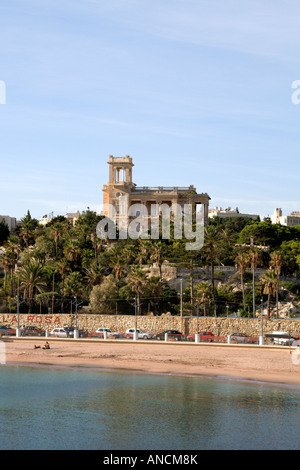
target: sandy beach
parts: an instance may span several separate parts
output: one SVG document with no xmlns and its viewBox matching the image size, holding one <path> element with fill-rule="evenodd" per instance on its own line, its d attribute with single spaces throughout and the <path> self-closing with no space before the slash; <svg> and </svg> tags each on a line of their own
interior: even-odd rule
<svg viewBox="0 0 300 470">
<path fill-rule="evenodd" d="M 5 341 L 5 347 L 6 365 L 46 366 L 59 367 L 77 367 L 87 366 L 99 369 L 107 369 L 146 373 L 173 375 L 223 377 L 255 381 L 264 381 L 285 384 L 300 384 L 300 364 L 294 364 L 292 358 L 293 349 L 287 348 L 278 348 L 239 346 L 169 343 L 164 343 L 141 341 L 99 341 L 92 340 L 84 341 L 71 339 L 67 340 L 49 339 L 50 349 L 46 350 L 42 349 L 46 339 L 10 339 Z M 42 346 L 35 350 L 35 345 Z"/>
</svg>

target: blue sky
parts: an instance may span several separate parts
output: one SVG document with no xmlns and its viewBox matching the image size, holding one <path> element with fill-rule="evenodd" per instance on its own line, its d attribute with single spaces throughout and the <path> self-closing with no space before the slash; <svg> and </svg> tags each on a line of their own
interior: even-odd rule
<svg viewBox="0 0 300 470">
<path fill-rule="evenodd" d="M 282 207 L 284 216 L 293 210 L 300 210 L 299 184 L 300 124 L 300 106 L 292 103 L 292 81 L 300 79 L 300 4 L 296 1 L 166 0 L 2 0 L 0 8 L 0 79 L 6 84 L 6 104 L 0 104 L 0 151 L 1 159 L 0 214 L 22 218 L 29 209 L 34 217 L 39 218 L 54 211 L 54 215 L 90 208 L 99 212 L 102 204 L 102 187 L 108 180 L 108 156 L 132 156 L 134 163 L 133 180 L 139 186 L 188 186 L 193 183 L 199 192 L 207 192 L 211 198 L 211 206 L 238 207 L 240 211 L 266 216 L 271 215 L 276 207 Z"/>
</svg>

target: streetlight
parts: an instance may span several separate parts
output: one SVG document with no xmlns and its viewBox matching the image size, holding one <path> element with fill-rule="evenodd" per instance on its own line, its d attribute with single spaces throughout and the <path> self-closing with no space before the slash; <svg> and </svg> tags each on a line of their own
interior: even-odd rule
<svg viewBox="0 0 300 470">
<path fill-rule="evenodd" d="M 183 281 L 184 280 L 180 279 L 180 308 L 181 324 L 181 333 L 183 333 Z"/>
<path fill-rule="evenodd" d="M 77 313 L 78 309 L 77 296 L 74 296 L 75 300 L 75 328 L 77 331 Z"/>
<path fill-rule="evenodd" d="M 196 301 L 197 303 L 197 335 L 199 331 L 199 301 L 198 296 Z"/>
<path fill-rule="evenodd" d="M 263 296 L 261 299 L 261 335 L 263 338 Z"/>
<path fill-rule="evenodd" d="M 227 319 L 228 317 L 229 306 L 227 303 L 226 307 L 227 313 Z"/>
</svg>

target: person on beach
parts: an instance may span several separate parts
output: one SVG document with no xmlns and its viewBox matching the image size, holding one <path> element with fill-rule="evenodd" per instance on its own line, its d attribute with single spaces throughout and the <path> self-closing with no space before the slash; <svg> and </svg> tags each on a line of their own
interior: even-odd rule
<svg viewBox="0 0 300 470">
<path fill-rule="evenodd" d="M 46 340 L 46 342 L 43 348 L 41 349 L 50 349 L 50 346 L 48 342 Z"/>
</svg>

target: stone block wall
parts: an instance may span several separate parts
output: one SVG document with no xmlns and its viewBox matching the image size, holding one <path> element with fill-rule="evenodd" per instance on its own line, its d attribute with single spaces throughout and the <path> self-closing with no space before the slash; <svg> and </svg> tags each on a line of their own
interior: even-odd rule
<svg viewBox="0 0 300 470">
<path fill-rule="evenodd" d="M 260 336 L 261 332 L 261 319 L 237 318 L 199 317 L 198 321 L 199 327 L 199 331 L 207 330 L 218 336 L 226 336 L 234 332 L 243 332 L 250 336 Z M 137 327 L 145 331 L 152 333 L 159 333 L 168 329 L 172 329 L 181 331 L 185 334 L 195 334 L 197 329 L 197 317 L 187 317 L 173 316 L 166 315 L 158 316 L 146 315 L 137 317 Z M 90 332 L 95 332 L 98 327 L 107 327 L 114 331 L 118 331 L 123 333 L 129 328 L 135 328 L 135 316 L 131 315 L 92 315 L 84 313 L 78 313 L 77 322 L 78 328 Z M 55 327 L 71 326 L 75 326 L 76 319 L 74 314 L 58 314 L 50 315 L 20 314 L 19 319 L 19 325 L 31 325 L 43 329 L 51 330 Z M 263 333 L 271 333 L 277 330 L 286 331 L 292 336 L 296 337 L 300 336 L 300 320 L 287 320 L 263 319 Z M 13 328 L 17 328 L 17 314 L 0 314 L 0 323 L 9 326 Z"/>
</svg>

